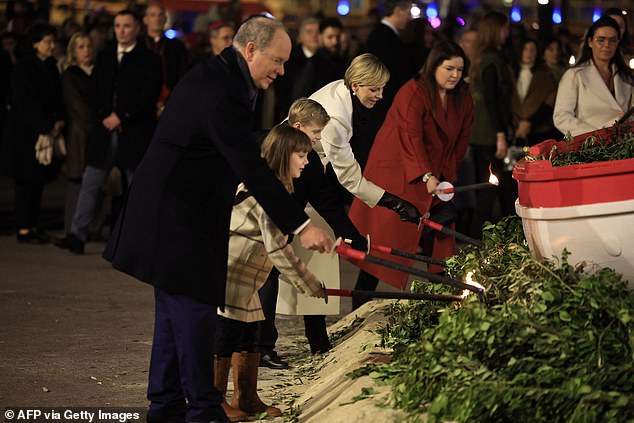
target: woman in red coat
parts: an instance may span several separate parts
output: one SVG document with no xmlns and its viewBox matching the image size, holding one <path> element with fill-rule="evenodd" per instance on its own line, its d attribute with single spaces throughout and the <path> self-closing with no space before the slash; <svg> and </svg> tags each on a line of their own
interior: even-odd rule
<svg viewBox="0 0 634 423">
<path fill-rule="evenodd" d="M 398 92 L 385 120 L 374 141 L 364 173 L 366 178 L 414 204 L 422 214 L 440 201 L 432 195 L 440 181 L 455 181 L 457 170 L 466 150 L 473 120 L 473 102 L 463 78 L 467 73 L 467 60 L 463 51 L 457 44 L 448 41 L 437 43 L 431 51 L 423 67 L 416 77 L 406 83 Z M 370 233 L 371 243 L 389 246 L 393 248 L 413 252 L 421 242 L 423 226 L 418 229 L 399 220 L 398 216 L 388 210 L 367 207 L 363 202 L 355 200 L 350 211 L 350 217 L 361 233 Z M 403 288 L 408 280 L 406 274 L 363 262 L 356 264 L 369 274 L 362 272 L 356 288 L 372 290 L 376 288 L 377 278 L 394 286 Z M 425 240 L 425 246 L 431 244 L 431 255 L 436 258 L 444 258 L 455 253 L 455 239 L 435 233 L 433 243 Z M 411 265 L 409 260 L 398 260 L 390 255 L 390 259 Z M 443 271 L 438 267 L 433 265 L 431 271 Z"/>
</svg>

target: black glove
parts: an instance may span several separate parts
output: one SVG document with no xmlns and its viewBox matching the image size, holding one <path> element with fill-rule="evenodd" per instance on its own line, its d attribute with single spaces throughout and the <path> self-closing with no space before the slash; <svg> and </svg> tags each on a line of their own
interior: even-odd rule
<svg viewBox="0 0 634 423">
<path fill-rule="evenodd" d="M 364 237 L 359 233 L 356 233 L 352 235 L 347 238 L 351 240 L 350 245 L 353 249 L 367 253 L 368 251 L 368 243 L 366 238 Z"/>
<path fill-rule="evenodd" d="M 386 190 L 378 203 L 379 206 L 385 207 L 391 209 L 399 215 L 402 221 L 417 224 L 419 223 L 422 216 L 415 206 L 407 201 L 389 193 Z"/>
</svg>

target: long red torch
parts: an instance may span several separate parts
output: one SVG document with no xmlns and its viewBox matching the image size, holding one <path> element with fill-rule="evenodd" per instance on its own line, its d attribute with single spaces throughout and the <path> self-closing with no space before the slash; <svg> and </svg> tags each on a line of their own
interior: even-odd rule
<svg viewBox="0 0 634 423">
<path fill-rule="evenodd" d="M 444 260 L 435 259 L 435 258 L 423 255 L 416 254 L 401 250 L 395 249 L 382 245 L 370 244 L 370 251 L 376 251 L 384 253 L 411 259 L 418 261 L 436 265 L 444 267 L 446 264 Z M 346 244 L 350 245 L 352 241 L 348 239 L 343 240 Z"/>
<path fill-rule="evenodd" d="M 364 261 L 400 271 L 424 278 L 432 282 L 445 284 L 454 287 L 464 290 L 466 289 L 475 293 L 483 293 L 483 288 L 470 285 L 458 280 L 428 272 L 374 256 L 372 256 L 361 251 L 355 250 L 350 247 L 345 243 L 341 243 L 335 247 L 335 251 L 340 255 L 351 259 L 355 259 L 360 261 Z"/>
<path fill-rule="evenodd" d="M 477 246 L 479 248 L 484 248 L 484 243 L 480 241 L 441 225 L 426 218 L 422 218 L 421 221 L 422 224 L 431 228 L 435 230 L 443 233 L 449 236 L 451 236 L 464 242 Z"/>
<path fill-rule="evenodd" d="M 461 301 L 465 298 L 460 295 L 446 295 L 421 293 L 399 292 L 370 291 L 360 290 L 328 289 L 327 290 L 328 296 L 353 297 L 372 298 L 395 299 L 420 300 L 439 301 L 445 301 L 452 302 Z"/>
</svg>

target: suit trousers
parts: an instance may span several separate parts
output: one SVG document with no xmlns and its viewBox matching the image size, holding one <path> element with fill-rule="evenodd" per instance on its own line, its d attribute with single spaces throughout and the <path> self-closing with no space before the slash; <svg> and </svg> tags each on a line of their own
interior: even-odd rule
<svg viewBox="0 0 634 423">
<path fill-rule="evenodd" d="M 115 130 L 112 135 L 106 159 L 103 167 L 101 168 L 88 165 L 83 172 L 81 185 L 70 228 L 70 232 L 82 241 L 86 242 L 88 228 L 94 217 L 95 210 L 99 200 L 100 189 L 106 180 L 109 172 L 115 164 L 118 142 L 118 134 Z M 130 170 L 126 170 L 126 174 L 128 186 L 132 182 L 133 172 Z"/>
<path fill-rule="evenodd" d="M 171 294 L 159 288 L 155 288 L 155 323 L 149 375 L 148 392 L 147 396 L 150 403 L 148 415 L 157 418 L 184 418 L 188 422 L 208 422 L 213 420 L 226 421 L 226 416 L 220 405 L 222 401 L 222 394 L 214 388 L 213 360 L 214 344 L 218 321 L 215 306 L 199 302 L 186 296 Z"/>
</svg>

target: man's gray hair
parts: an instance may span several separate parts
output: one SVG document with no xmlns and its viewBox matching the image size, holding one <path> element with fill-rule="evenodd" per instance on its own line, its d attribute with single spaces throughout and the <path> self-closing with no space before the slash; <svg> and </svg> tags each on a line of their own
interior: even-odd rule
<svg viewBox="0 0 634 423">
<path fill-rule="evenodd" d="M 317 26 L 320 22 L 320 20 L 314 17 L 309 17 L 302 20 L 302 22 L 300 24 L 299 31 L 297 32 L 301 33 L 304 30 L 306 26 L 312 24 L 317 24 Z"/>
<path fill-rule="evenodd" d="M 239 28 L 233 40 L 233 45 L 238 49 L 244 49 L 249 42 L 253 42 L 258 50 L 267 48 L 270 44 L 277 30 L 287 31 L 281 22 L 277 20 L 263 16 L 258 16 L 247 19 Z"/>
</svg>

